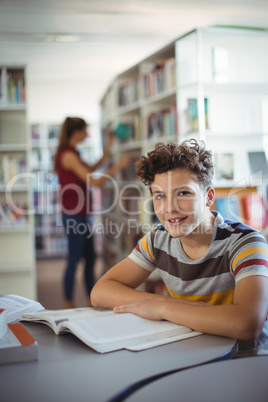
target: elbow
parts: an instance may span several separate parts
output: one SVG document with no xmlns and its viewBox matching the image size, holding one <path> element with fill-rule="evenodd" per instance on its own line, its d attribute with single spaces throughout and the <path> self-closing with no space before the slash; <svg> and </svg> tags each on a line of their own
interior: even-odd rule
<svg viewBox="0 0 268 402">
<path fill-rule="evenodd" d="M 259 322 L 255 320 L 252 320 L 247 322 L 240 328 L 239 335 L 237 338 L 238 340 L 248 342 L 252 342 L 256 340 L 261 334 L 263 329 L 264 323 Z"/>
<path fill-rule="evenodd" d="M 93 288 L 90 294 L 90 301 L 92 306 L 95 307 L 103 307 L 100 301 L 101 301 L 99 289 L 98 285 L 96 284 Z"/>
</svg>

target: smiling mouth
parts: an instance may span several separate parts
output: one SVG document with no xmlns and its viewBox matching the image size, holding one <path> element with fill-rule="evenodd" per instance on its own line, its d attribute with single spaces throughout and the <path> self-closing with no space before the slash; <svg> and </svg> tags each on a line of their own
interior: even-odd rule
<svg viewBox="0 0 268 402">
<path fill-rule="evenodd" d="M 186 216 L 187 217 L 172 219 L 168 220 L 169 223 L 177 223 L 183 221 L 188 217 Z"/>
</svg>

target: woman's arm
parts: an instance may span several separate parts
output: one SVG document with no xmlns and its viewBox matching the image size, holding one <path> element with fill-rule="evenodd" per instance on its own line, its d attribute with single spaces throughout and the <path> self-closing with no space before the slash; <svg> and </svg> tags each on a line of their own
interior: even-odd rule
<svg viewBox="0 0 268 402">
<path fill-rule="evenodd" d="M 90 170 L 91 171 L 93 172 L 99 168 L 103 163 L 109 154 L 113 143 L 115 138 L 114 134 L 111 131 L 109 135 L 109 140 L 107 146 L 104 148 L 102 157 L 96 162 L 95 163 L 90 165 L 90 163 L 88 166 Z"/>
<path fill-rule="evenodd" d="M 223 336 L 246 341 L 251 341 L 256 339 L 262 331 L 268 312 L 268 278 L 261 276 L 252 276 L 240 280 L 237 284 L 235 290 L 233 304 L 225 305 L 212 305 L 195 304 L 190 302 L 184 303 L 177 299 L 169 298 L 162 300 L 141 300 L 113 308 L 115 312 L 120 313 L 129 312 L 153 320 L 167 320 L 178 324 L 187 326 L 197 331 L 215 335 Z"/>
<path fill-rule="evenodd" d="M 64 168 L 71 171 L 84 182 L 96 187 L 100 187 L 120 170 L 124 168 L 129 162 L 129 157 L 127 156 L 122 158 L 113 166 L 100 177 L 95 179 L 92 175 L 92 171 L 89 167 L 82 163 L 78 156 L 72 152 L 66 151 L 62 157 L 62 164 Z"/>
</svg>

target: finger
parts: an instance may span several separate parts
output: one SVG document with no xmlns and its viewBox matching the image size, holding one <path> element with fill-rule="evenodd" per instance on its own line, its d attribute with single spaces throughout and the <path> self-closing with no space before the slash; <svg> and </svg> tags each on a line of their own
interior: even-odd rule
<svg viewBox="0 0 268 402">
<path fill-rule="evenodd" d="M 113 311 L 117 313 L 119 313 L 126 312 L 127 310 L 127 306 L 125 305 L 120 305 L 122 306 L 117 306 L 113 308 Z"/>
</svg>

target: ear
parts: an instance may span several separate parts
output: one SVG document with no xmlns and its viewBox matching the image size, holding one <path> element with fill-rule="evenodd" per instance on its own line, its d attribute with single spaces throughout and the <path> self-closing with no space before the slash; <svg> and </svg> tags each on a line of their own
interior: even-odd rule
<svg viewBox="0 0 268 402">
<path fill-rule="evenodd" d="M 211 207 L 215 200 L 215 189 L 213 187 L 209 187 L 207 190 L 206 201 L 206 206 Z"/>
</svg>

